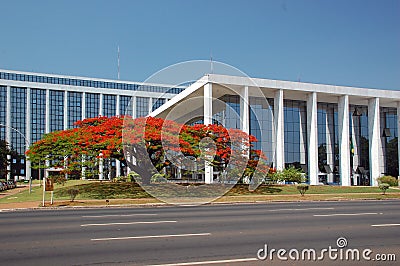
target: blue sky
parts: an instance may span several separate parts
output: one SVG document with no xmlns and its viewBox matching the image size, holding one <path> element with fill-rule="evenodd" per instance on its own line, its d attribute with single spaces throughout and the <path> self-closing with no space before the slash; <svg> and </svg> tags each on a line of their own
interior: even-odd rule
<svg viewBox="0 0 400 266">
<path fill-rule="evenodd" d="M 231 65 L 254 77 L 375 88 L 400 89 L 400 0 L 331 0 L 226 1 L 192 1 L 107 1 L 95 0 L 79 1 L 75 0 L 61 1 L 25 1 L 15 0 L 1 2 L 0 68 L 18 70 L 108 78 L 117 78 L 117 44 L 120 48 L 121 79 L 126 80 L 142 81 L 157 71 L 172 64 L 188 60 L 209 59 L 211 52 L 214 59 Z"/>
</svg>

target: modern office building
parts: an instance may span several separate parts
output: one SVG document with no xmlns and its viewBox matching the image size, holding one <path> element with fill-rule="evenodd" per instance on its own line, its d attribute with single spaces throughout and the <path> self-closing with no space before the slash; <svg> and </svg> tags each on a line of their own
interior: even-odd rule
<svg viewBox="0 0 400 266">
<path fill-rule="evenodd" d="M 156 109 L 177 94 L 183 91 L 185 87 L 143 83 L 82 77 L 35 73 L 6 70 L 0 70 L 0 139 L 5 140 L 18 154 L 11 159 L 11 178 L 37 177 L 37 171 L 32 171 L 28 163 L 25 159 L 24 153 L 29 145 L 42 138 L 43 134 L 74 127 L 74 122 L 87 118 L 101 116 L 109 116 L 122 115 L 126 112 L 134 117 L 146 116 L 150 112 Z M 121 174 L 119 162 L 113 162 L 116 176 Z"/>
<path fill-rule="evenodd" d="M 0 70 L 0 139 L 6 140 L 19 155 L 12 158 L 11 171 L 12 178 L 36 177 L 37 172 L 32 171 L 24 155 L 27 146 L 38 140 L 46 133 L 73 127 L 75 121 L 90 117 L 122 115 L 126 112 L 134 117 L 150 115 L 157 117 L 170 118 L 183 123 L 219 123 L 228 128 L 239 128 L 260 139 L 255 148 L 264 150 L 270 163 L 274 168 L 281 169 L 290 165 L 304 169 L 311 184 L 325 183 L 343 185 L 377 185 L 376 178 L 384 174 L 399 176 L 399 151 L 398 135 L 400 124 L 400 91 L 348 87 L 230 76 L 212 74 L 206 75 L 189 86 L 176 86 L 70 76 Z M 206 167 L 205 172 L 200 178 L 207 183 L 211 183 L 218 179 L 221 173 L 215 173 L 211 167 Z M 120 175 L 125 167 L 115 160 L 113 168 L 114 175 Z"/>
<path fill-rule="evenodd" d="M 398 135 L 400 124 L 400 91 L 348 87 L 305 83 L 210 74 L 203 77 L 149 115 L 164 118 L 168 116 L 183 123 L 219 123 L 227 127 L 239 128 L 257 137 L 259 141 L 255 148 L 262 148 L 269 159 L 270 164 L 279 170 L 291 165 L 304 169 L 310 184 L 367 185 L 377 185 L 377 178 L 385 174 L 397 177 L 399 173 L 399 151 Z M 211 184 L 218 178 L 211 167 L 206 167 L 204 181 Z"/>
</svg>

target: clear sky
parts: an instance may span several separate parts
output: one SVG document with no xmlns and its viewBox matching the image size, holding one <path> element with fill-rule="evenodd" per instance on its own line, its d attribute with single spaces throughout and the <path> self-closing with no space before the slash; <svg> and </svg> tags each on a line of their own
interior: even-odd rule
<svg viewBox="0 0 400 266">
<path fill-rule="evenodd" d="M 110 1 L 92 0 L 42 1 L 5 0 L 0 2 L 0 68 L 18 70 L 117 79 L 117 45 L 120 46 L 121 80 L 143 81 L 155 72 L 172 64 L 188 60 L 209 59 L 212 52 L 213 59 L 236 67 L 253 77 L 364 87 L 400 90 L 400 0 L 300 0 L 220 1 L 216 0 L 186 1 L 161 0 L 157 1 Z"/>
</svg>

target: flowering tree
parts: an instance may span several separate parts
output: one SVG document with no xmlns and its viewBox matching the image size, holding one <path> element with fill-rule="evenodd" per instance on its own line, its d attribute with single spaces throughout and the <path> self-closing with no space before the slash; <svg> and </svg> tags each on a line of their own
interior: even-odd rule
<svg viewBox="0 0 400 266">
<path fill-rule="evenodd" d="M 97 165 L 99 159 L 117 159 L 126 162 L 132 170 L 140 175 L 144 183 L 149 183 L 151 176 L 172 164 L 183 168 L 189 161 L 188 156 L 200 163 L 207 161 L 213 166 L 221 169 L 225 169 L 228 174 L 233 174 L 235 169 L 243 169 L 244 174 L 250 176 L 263 157 L 261 151 L 252 149 L 252 143 L 257 142 L 256 138 L 236 129 L 227 129 L 219 125 L 196 125 L 190 126 L 159 118 L 145 117 L 134 119 L 130 117 L 98 117 L 76 122 L 76 128 L 46 134 L 43 139 L 33 144 L 26 154 L 34 165 L 38 166 L 40 161 L 47 160 L 48 166 L 62 168 L 67 172 L 76 171 L 84 167 L 92 167 Z"/>
</svg>

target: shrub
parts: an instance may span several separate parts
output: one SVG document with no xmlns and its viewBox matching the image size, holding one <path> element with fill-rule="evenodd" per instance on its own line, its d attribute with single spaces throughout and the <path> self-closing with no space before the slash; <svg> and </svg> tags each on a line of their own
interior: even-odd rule
<svg viewBox="0 0 400 266">
<path fill-rule="evenodd" d="M 139 183 L 142 181 L 140 175 L 135 172 L 130 172 L 128 175 L 129 179 L 130 177 L 130 182 L 134 182 Z"/>
<path fill-rule="evenodd" d="M 384 183 L 390 184 L 388 185 L 390 186 L 398 186 L 398 182 L 397 178 L 396 178 L 392 176 L 383 176 L 379 178 L 378 177 L 378 182 L 379 184 Z"/>
<path fill-rule="evenodd" d="M 76 197 L 79 193 L 79 190 L 77 189 L 71 188 L 67 190 L 67 193 L 70 197 L 70 201 L 73 202 Z"/>
<path fill-rule="evenodd" d="M 293 182 L 300 183 L 305 181 L 304 175 L 303 171 L 292 166 L 289 167 L 284 169 L 276 171 L 272 176 L 271 179 L 277 182 L 285 182 L 283 181 L 289 182 Z"/>
<path fill-rule="evenodd" d="M 309 185 L 305 184 L 299 184 L 298 186 L 297 184 L 297 189 L 300 193 L 303 197 L 305 193 L 309 188 Z"/>
<path fill-rule="evenodd" d="M 167 182 L 163 174 L 162 174 L 156 173 L 158 174 L 154 174 L 151 178 L 151 183 L 163 183 Z"/>
<path fill-rule="evenodd" d="M 379 183 L 379 188 L 383 191 L 383 195 L 385 195 L 386 190 L 389 189 L 390 185 L 389 187 L 389 184 L 385 183 L 381 183 L 380 185 Z"/>
</svg>

